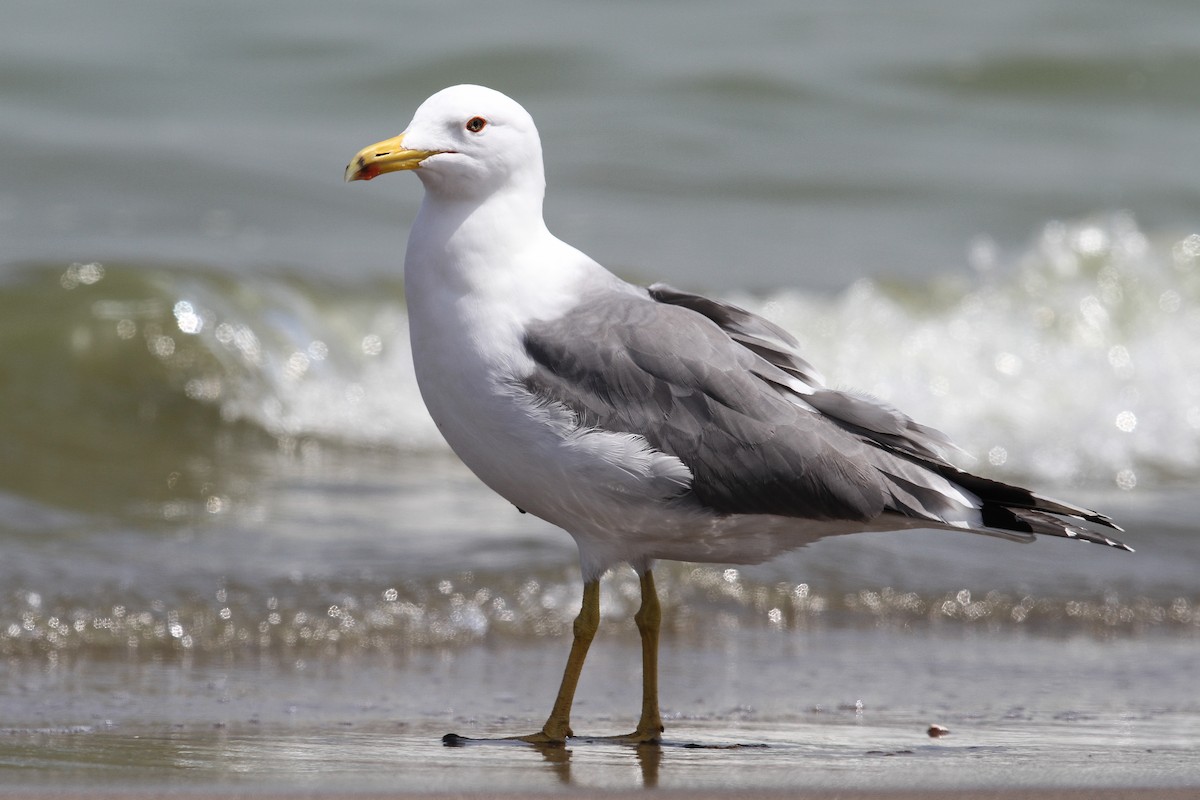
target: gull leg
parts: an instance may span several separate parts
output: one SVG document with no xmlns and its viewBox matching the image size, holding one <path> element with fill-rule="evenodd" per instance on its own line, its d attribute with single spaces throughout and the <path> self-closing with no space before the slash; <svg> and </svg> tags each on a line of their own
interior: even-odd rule
<svg viewBox="0 0 1200 800">
<path fill-rule="evenodd" d="M 634 618 L 641 637 L 643 690 L 641 715 L 635 731 L 629 734 L 592 738 L 631 744 L 652 744 L 660 742 L 664 728 L 661 717 L 658 699 L 658 651 L 661 620 L 661 609 L 651 570 L 647 568 L 640 576 L 642 603 Z"/>
<path fill-rule="evenodd" d="M 573 735 L 569 722 L 571 709 L 576 688 L 587 653 L 599 625 L 600 616 L 599 599 L 599 579 L 584 584 L 581 610 L 573 625 L 574 638 L 562 679 L 559 691 L 549 716 L 541 731 L 527 736 L 515 737 L 520 740 L 535 744 L 560 744 Z"/>
<path fill-rule="evenodd" d="M 646 569 L 640 576 L 642 602 L 634 618 L 641 637 L 643 678 L 642 709 L 638 724 L 634 732 L 626 735 L 584 738 L 634 744 L 655 744 L 660 742 L 663 728 L 658 699 L 658 652 L 661 621 L 661 609 L 651 569 Z M 577 685 L 587 653 L 599 626 L 599 580 L 585 583 L 581 609 L 573 625 L 574 638 L 558 694 L 546 723 L 538 733 L 522 736 L 510 737 L 507 741 L 521 741 L 536 745 L 558 746 L 574 735 L 570 725 L 570 714 Z M 442 740 L 446 745 L 457 746 L 490 740 L 474 740 L 448 733 Z"/>
<path fill-rule="evenodd" d="M 660 713 L 658 695 L 658 652 L 661 621 L 661 609 L 651 569 L 646 569 L 641 578 L 642 603 L 634 618 L 641 636 L 643 671 L 643 695 L 641 715 L 636 730 L 628 738 L 641 742 L 658 742 L 664 729 Z"/>
</svg>

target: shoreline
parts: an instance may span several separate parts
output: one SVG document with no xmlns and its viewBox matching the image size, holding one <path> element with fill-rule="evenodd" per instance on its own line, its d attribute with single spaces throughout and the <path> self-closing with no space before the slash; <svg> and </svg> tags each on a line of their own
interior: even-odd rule
<svg viewBox="0 0 1200 800">
<path fill-rule="evenodd" d="M 1026 788 L 903 790 L 766 790 L 711 789 L 698 791 L 682 789 L 654 790 L 657 798 L 696 798 L 700 800 L 714 800 L 733 797 L 742 800 L 903 800 L 1036 800 L 1188 800 L 1197 796 L 1195 787 L 1131 787 L 1104 788 Z M 12 793 L 0 788 L 0 796 L 6 800 L 138 800 L 142 798 L 177 797 L 192 800 L 293 800 L 300 797 L 315 800 L 339 800 L 346 797 L 355 800 L 381 800 L 400 797 L 409 800 L 438 800 L 484 798 L 491 800 L 519 800 L 533 796 L 563 796 L 609 800 L 644 800 L 646 790 L 563 789 L 555 791 L 513 792 L 406 792 L 306 791 L 282 792 L 275 790 L 258 791 L 241 789 L 228 792 L 217 790 L 188 788 L 137 789 L 98 793 L 81 790 L 19 789 Z"/>
</svg>

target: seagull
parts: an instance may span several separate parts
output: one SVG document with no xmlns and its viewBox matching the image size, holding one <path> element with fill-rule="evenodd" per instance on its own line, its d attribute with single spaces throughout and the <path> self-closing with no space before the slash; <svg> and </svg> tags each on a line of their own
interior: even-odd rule
<svg viewBox="0 0 1200 800">
<path fill-rule="evenodd" d="M 664 732 L 658 697 L 658 647 L 661 612 L 652 570 L 656 560 L 752 564 L 834 535 L 919 528 L 949 529 L 1031 542 L 1039 533 L 1131 549 L 1082 523 L 1122 530 L 1100 513 L 961 470 L 947 461 L 948 437 L 872 397 L 831 387 L 802 356 L 796 339 L 776 324 L 731 304 L 659 284 L 643 287 L 627 283 L 549 231 L 542 217 L 545 182 L 540 136 L 528 111 L 508 96 L 483 86 L 459 85 L 437 92 L 420 105 L 404 133 L 360 150 L 345 170 L 345 181 L 370 180 L 387 172 L 414 171 L 425 191 L 408 239 L 404 275 L 415 373 L 426 408 L 453 451 L 488 486 L 519 509 L 565 529 L 578 545 L 584 593 L 559 691 L 542 730 L 512 739 L 555 746 L 574 736 L 569 720 L 576 686 L 600 618 L 600 577 L 618 565 L 630 565 L 640 577 L 641 606 L 634 616 L 642 646 L 642 709 L 634 732 L 611 739 L 633 743 L 657 743 Z M 448 733 L 447 745 L 466 740 Z"/>
</svg>

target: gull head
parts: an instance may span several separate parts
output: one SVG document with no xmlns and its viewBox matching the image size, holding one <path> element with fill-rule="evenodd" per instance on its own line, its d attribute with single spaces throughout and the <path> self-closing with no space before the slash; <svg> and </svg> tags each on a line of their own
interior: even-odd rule
<svg viewBox="0 0 1200 800">
<path fill-rule="evenodd" d="M 545 191 L 540 140 L 532 118 L 518 103 L 500 92 L 477 85 L 458 85 L 439 91 L 421 104 L 403 133 L 362 149 L 346 168 L 345 181 L 368 180 L 388 172 L 414 170 L 431 194 L 464 199 L 482 199 L 502 188 L 525 185 L 538 192 Z"/>
</svg>

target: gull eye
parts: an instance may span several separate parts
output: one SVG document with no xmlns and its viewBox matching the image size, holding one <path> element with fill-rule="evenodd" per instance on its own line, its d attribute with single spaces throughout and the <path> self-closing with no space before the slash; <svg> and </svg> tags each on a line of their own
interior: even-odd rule
<svg viewBox="0 0 1200 800">
<path fill-rule="evenodd" d="M 465 125 L 466 130 L 475 133 L 477 133 L 484 129 L 488 121 L 481 117 L 476 116 L 470 119 Z"/>
</svg>

